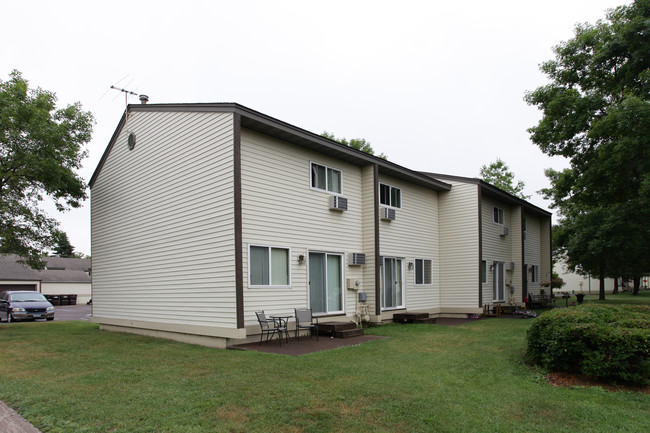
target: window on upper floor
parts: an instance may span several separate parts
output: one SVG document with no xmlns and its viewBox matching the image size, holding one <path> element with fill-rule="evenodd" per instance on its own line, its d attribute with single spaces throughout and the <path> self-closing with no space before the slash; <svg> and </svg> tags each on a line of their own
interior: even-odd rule
<svg viewBox="0 0 650 433">
<path fill-rule="evenodd" d="M 380 183 L 379 187 L 380 191 L 380 204 L 386 206 L 397 208 L 401 208 L 401 189 L 386 184 Z"/>
<path fill-rule="evenodd" d="M 500 224 L 503 225 L 504 223 L 504 213 L 503 209 L 496 207 L 493 208 L 494 212 L 494 223 Z"/>
<path fill-rule="evenodd" d="M 312 162 L 311 165 L 311 187 L 315 189 L 339 194 L 341 193 L 342 175 L 341 171 L 330 167 Z"/>
<path fill-rule="evenodd" d="M 415 285 L 429 285 L 433 284 L 432 275 L 433 277 L 433 264 L 432 260 L 424 259 L 415 259 Z"/>
<path fill-rule="evenodd" d="M 290 287 L 290 250 L 287 248 L 282 248 L 262 246 L 255 246 L 251 245 L 249 249 L 249 285 L 252 287 Z"/>
</svg>

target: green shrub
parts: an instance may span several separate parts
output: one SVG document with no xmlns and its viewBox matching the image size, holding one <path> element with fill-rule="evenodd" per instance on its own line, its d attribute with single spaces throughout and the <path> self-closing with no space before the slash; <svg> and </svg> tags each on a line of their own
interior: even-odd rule
<svg viewBox="0 0 650 433">
<path fill-rule="evenodd" d="M 543 314 L 532 323 L 527 334 L 527 356 L 530 361 L 552 371 L 576 372 L 602 379 L 642 384 L 650 384 L 650 306 L 638 305 L 607 305 L 587 304 L 575 308 L 565 309 L 556 309 Z"/>
</svg>

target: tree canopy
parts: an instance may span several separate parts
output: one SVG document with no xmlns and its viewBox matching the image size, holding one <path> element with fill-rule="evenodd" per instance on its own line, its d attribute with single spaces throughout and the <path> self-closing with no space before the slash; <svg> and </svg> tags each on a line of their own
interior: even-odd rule
<svg viewBox="0 0 650 433">
<path fill-rule="evenodd" d="M 57 221 L 45 213 L 38 205 L 47 197 L 54 201 L 59 211 L 78 207 L 86 197 L 86 184 L 75 171 L 81 167 L 81 162 L 86 155 L 83 145 L 90 140 L 94 121 L 91 113 L 82 111 L 79 103 L 56 109 L 56 97 L 54 93 L 39 88 L 30 90 L 28 83 L 18 71 L 13 71 L 7 81 L 0 81 L 0 254 L 15 254 L 20 256 L 23 262 L 40 270 L 45 264 L 41 258 L 47 250 L 56 246 Z"/>
<path fill-rule="evenodd" d="M 514 173 L 511 172 L 505 162 L 499 158 L 494 162 L 488 165 L 483 165 L 480 170 L 480 178 L 494 186 L 515 196 L 525 200 L 530 199 L 531 195 L 525 195 L 523 191 L 525 187 L 525 183 L 520 180 L 516 181 Z"/>
<path fill-rule="evenodd" d="M 349 140 L 349 141 L 345 138 L 337 138 L 331 133 L 325 131 L 320 135 L 326 138 L 333 140 L 345 145 L 364 152 L 378 157 L 383 159 L 387 159 L 386 155 L 382 153 L 376 156 L 374 150 L 369 142 L 362 138 L 354 138 Z"/>
<path fill-rule="evenodd" d="M 604 278 L 624 276 L 636 278 L 650 270 L 650 152 L 650 0 L 638 0 L 631 4 L 607 11 L 606 20 L 600 20 L 595 24 L 581 24 L 576 27 L 574 38 L 555 47 L 555 59 L 541 64 L 541 70 L 551 79 L 551 83 L 526 94 L 526 101 L 542 110 L 543 116 L 538 125 L 530 129 L 531 139 L 546 154 L 563 156 L 569 159 L 570 168 L 560 171 L 546 170 L 552 186 L 542 191 L 562 217 L 553 240 L 560 244 L 559 249 L 569 265 L 599 276 L 601 280 L 600 295 L 604 299 Z"/>
</svg>

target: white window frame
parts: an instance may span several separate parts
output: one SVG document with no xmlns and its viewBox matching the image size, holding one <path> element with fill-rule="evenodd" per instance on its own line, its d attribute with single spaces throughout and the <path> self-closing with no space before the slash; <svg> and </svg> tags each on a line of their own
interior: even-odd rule
<svg viewBox="0 0 650 433">
<path fill-rule="evenodd" d="M 402 192 L 401 188 L 393 186 L 383 182 L 379 182 L 379 201 L 382 206 L 395 209 L 402 209 L 402 200 L 403 202 Z M 389 203 L 383 203 L 381 199 L 382 191 L 382 186 L 389 188 Z M 393 189 L 399 191 L 399 206 L 395 206 L 392 202 L 393 192 L 392 194 Z"/>
<path fill-rule="evenodd" d="M 291 288 L 291 267 L 292 256 L 291 249 L 288 247 L 277 246 L 257 244 L 248 244 L 248 288 Z M 268 269 L 269 275 L 268 274 L 269 281 L 269 285 L 257 284 L 252 283 L 251 249 L 252 247 L 265 248 L 269 250 L 268 258 L 269 257 Z M 271 251 L 274 249 L 281 249 L 287 251 L 287 269 L 288 285 L 273 285 L 271 282 L 273 281 L 272 277 L 272 256 Z"/>
<path fill-rule="evenodd" d="M 310 170 L 309 174 L 310 184 L 310 188 L 317 191 L 324 192 L 336 195 L 343 195 L 343 181 L 342 170 L 328 166 L 327 165 L 311 161 L 310 164 Z M 324 167 L 325 171 L 325 188 L 320 188 L 316 185 L 314 185 L 314 166 Z M 339 173 L 339 187 L 340 191 L 331 191 L 328 189 L 329 181 L 328 183 L 329 178 L 328 178 L 330 171 L 337 172 Z"/>
<path fill-rule="evenodd" d="M 414 285 L 419 286 L 429 286 L 433 285 L 434 276 L 433 271 L 433 259 L 415 258 L 414 261 Z M 418 261 L 422 262 L 422 283 L 418 283 Z M 429 266 L 430 272 L 430 281 L 428 282 L 425 281 L 425 277 L 426 273 L 424 272 L 427 261 Z"/>
<path fill-rule="evenodd" d="M 496 224 L 500 225 L 504 225 L 505 223 L 505 216 L 504 211 L 503 209 L 496 206 L 493 206 L 493 222 Z M 497 214 L 495 219 L 495 211 L 498 211 Z"/>
</svg>

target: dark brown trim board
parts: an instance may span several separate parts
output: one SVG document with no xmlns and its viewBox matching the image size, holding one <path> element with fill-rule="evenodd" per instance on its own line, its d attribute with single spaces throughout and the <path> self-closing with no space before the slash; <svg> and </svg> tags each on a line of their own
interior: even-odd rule
<svg viewBox="0 0 650 433">
<path fill-rule="evenodd" d="M 483 293 L 482 270 L 483 253 L 482 252 L 482 223 L 482 190 L 480 186 L 481 185 L 477 185 L 478 209 L 478 273 L 478 307 L 481 308 L 483 307 L 482 299 Z"/>
<path fill-rule="evenodd" d="M 552 220 L 549 218 L 547 222 L 548 223 L 549 239 L 549 262 L 550 270 L 549 268 L 550 273 L 549 280 L 549 289 L 551 295 L 552 293 L 552 288 L 550 285 L 551 281 L 552 283 L 553 275 L 553 256 L 552 229 Z"/>
<path fill-rule="evenodd" d="M 522 291 L 521 302 L 524 302 L 527 295 L 528 285 L 527 278 L 527 274 L 525 254 L 524 221 L 526 217 L 524 208 L 522 205 L 521 210 L 521 219 L 520 223 L 521 241 L 521 258 L 522 262 L 521 266 L 522 274 Z"/>
<path fill-rule="evenodd" d="M 379 316 L 381 313 L 381 278 L 380 235 L 379 231 L 380 227 L 379 220 L 379 168 L 378 164 L 374 164 L 373 171 L 373 178 L 374 226 L 375 262 L 375 314 Z"/>
<path fill-rule="evenodd" d="M 245 328 L 244 311 L 244 302 L 243 263 L 243 247 L 242 242 L 243 238 L 242 231 L 242 180 L 241 157 L 241 116 L 238 114 L 233 114 L 233 154 L 234 176 L 234 235 L 235 249 L 236 295 L 236 313 L 237 329 Z"/>
</svg>

